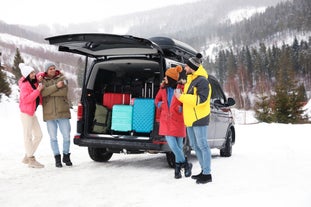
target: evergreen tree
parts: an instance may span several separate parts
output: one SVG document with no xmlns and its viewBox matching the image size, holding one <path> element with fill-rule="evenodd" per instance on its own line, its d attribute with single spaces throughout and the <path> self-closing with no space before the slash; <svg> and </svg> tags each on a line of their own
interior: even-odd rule
<svg viewBox="0 0 311 207">
<path fill-rule="evenodd" d="M 274 121 L 274 117 L 273 112 L 271 105 L 271 101 L 269 97 L 263 93 L 259 96 L 257 96 L 258 101 L 255 104 L 254 111 L 255 109 L 255 116 L 259 121 L 264 122 L 270 123 Z"/>
<path fill-rule="evenodd" d="M 284 44 L 282 48 L 282 53 L 280 63 L 281 68 L 278 69 L 276 89 L 274 99 L 275 106 L 274 107 L 274 115 L 276 122 L 283 123 L 299 123 L 303 121 L 302 113 L 303 113 L 302 107 L 304 100 L 304 94 L 303 90 L 296 80 L 295 70 L 293 64 L 291 57 L 291 51 L 289 47 Z"/>
<path fill-rule="evenodd" d="M 19 80 L 22 76 L 21 71 L 19 67 L 20 62 L 21 63 L 24 63 L 24 61 L 22 57 L 21 56 L 20 52 L 18 48 L 16 48 L 16 53 L 14 57 L 13 68 L 13 73 L 15 76 L 16 80 Z"/>
<path fill-rule="evenodd" d="M 7 75 L 6 77 L 5 72 L 4 74 L 0 68 L 0 101 L 1 99 L 1 95 L 2 93 L 6 95 L 7 96 L 9 96 L 11 93 L 12 92 L 8 82 L 7 81 Z"/>
<path fill-rule="evenodd" d="M 225 81 L 226 76 L 225 71 L 226 62 L 225 51 L 224 52 L 223 50 L 218 53 L 218 57 L 216 61 L 216 75 L 218 78 L 221 85 L 223 85 Z"/>
<path fill-rule="evenodd" d="M 248 73 L 248 77 L 250 78 L 249 83 L 250 81 L 250 87 L 252 90 L 254 81 L 253 78 L 253 69 L 254 71 L 253 66 L 251 53 L 248 46 L 247 48 L 246 46 L 245 62 Z"/>
</svg>

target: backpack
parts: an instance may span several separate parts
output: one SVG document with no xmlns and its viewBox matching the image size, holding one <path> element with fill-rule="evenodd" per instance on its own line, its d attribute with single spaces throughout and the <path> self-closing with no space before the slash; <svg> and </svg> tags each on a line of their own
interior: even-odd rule
<svg viewBox="0 0 311 207">
<path fill-rule="evenodd" d="M 102 105 L 98 104 L 96 104 L 96 108 L 95 113 L 93 124 L 93 132 L 98 133 L 107 133 L 111 126 L 111 110 L 110 110 L 106 107 Z"/>
</svg>

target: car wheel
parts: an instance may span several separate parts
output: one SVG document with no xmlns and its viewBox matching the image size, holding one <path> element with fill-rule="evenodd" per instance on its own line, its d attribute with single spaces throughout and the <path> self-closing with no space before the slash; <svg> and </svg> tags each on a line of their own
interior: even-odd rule
<svg viewBox="0 0 311 207">
<path fill-rule="evenodd" d="M 220 149 L 220 156 L 223 157 L 230 157 L 232 154 L 232 129 L 229 129 L 228 133 L 227 131 L 226 141 L 224 147 L 225 148 Z"/>
<path fill-rule="evenodd" d="M 88 147 L 88 152 L 91 159 L 98 162 L 107 162 L 112 157 L 113 153 L 109 152 L 104 148 L 96 148 Z"/>
<path fill-rule="evenodd" d="M 168 165 L 172 168 L 175 168 L 175 156 L 173 152 L 166 152 L 166 157 Z"/>
</svg>

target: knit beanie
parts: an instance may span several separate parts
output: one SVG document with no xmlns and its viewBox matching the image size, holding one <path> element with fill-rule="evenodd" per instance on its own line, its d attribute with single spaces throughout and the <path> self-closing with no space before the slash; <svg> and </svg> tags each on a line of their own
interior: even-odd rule
<svg viewBox="0 0 311 207">
<path fill-rule="evenodd" d="M 44 67 L 45 71 L 46 72 L 47 72 L 49 68 L 53 66 L 56 67 L 54 63 L 50 62 L 49 62 L 47 63 L 46 63 Z"/>
<path fill-rule="evenodd" d="M 196 71 L 199 67 L 202 62 L 201 57 L 202 59 L 202 54 L 198 53 L 197 52 L 196 57 L 192 57 L 187 60 L 186 63 L 190 68 Z"/>
<path fill-rule="evenodd" d="M 34 68 L 33 68 L 30 66 L 25 65 L 27 64 L 21 63 L 20 62 L 19 67 L 21 71 L 22 76 L 25 78 L 27 78 L 27 77 L 31 72 L 35 71 Z"/>
<path fill-rule="evenodd" d="M 170 68 L 166 70 L 165 75 L 177 81 L 178 81 L 179 77 L 179 73 L 182 71 L 182 67 L 179 65 L 173 68 Z"/>
</svg>

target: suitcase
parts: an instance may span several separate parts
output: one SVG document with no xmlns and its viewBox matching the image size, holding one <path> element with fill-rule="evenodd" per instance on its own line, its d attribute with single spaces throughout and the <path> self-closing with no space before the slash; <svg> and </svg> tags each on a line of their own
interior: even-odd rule
<svg viewBox="0 0 311 207">
<path fill-rule="evenodd" d="M 133 131 L 141 133 L 149 133 L 153 130 L 154 120 L 155 108 L 154 99 L 148 98 L 135 98 L 133 106 Z"/>
<path fill-rule="evenodd" d="M 130 94 L 120 93 L 104 93 L 103 96 L 103 105 L 107 107 L 108 109 L 112 109 L 113 105 L 127 104 L 127 106 L 130 102 L 131 96 Z"/>
<path fill-rule="evenodd" d="M 112 113 L 111 130 L 125 132 L 132 131 L 132 120 L 133 106 L 129 105 L 114 105 L 112 109 Z"/>
<path fill-rule="evenodd" d="M 154 98 L 154 83 L 152 82 L 146 82 L 144 85 L 143 89 L 142 87 L 142 92 L 141 97 L 146 98 Z"/>
<path fill-rule="evenodd" d="M 111 119 L 111 110 L 110 110 L 106 107 L 102 105 L 96 104 L 96 108 L 93 123 L 93 132 L 98 133 L 107 133 L 109 129 L 110 131 Z"/>
</svg>

